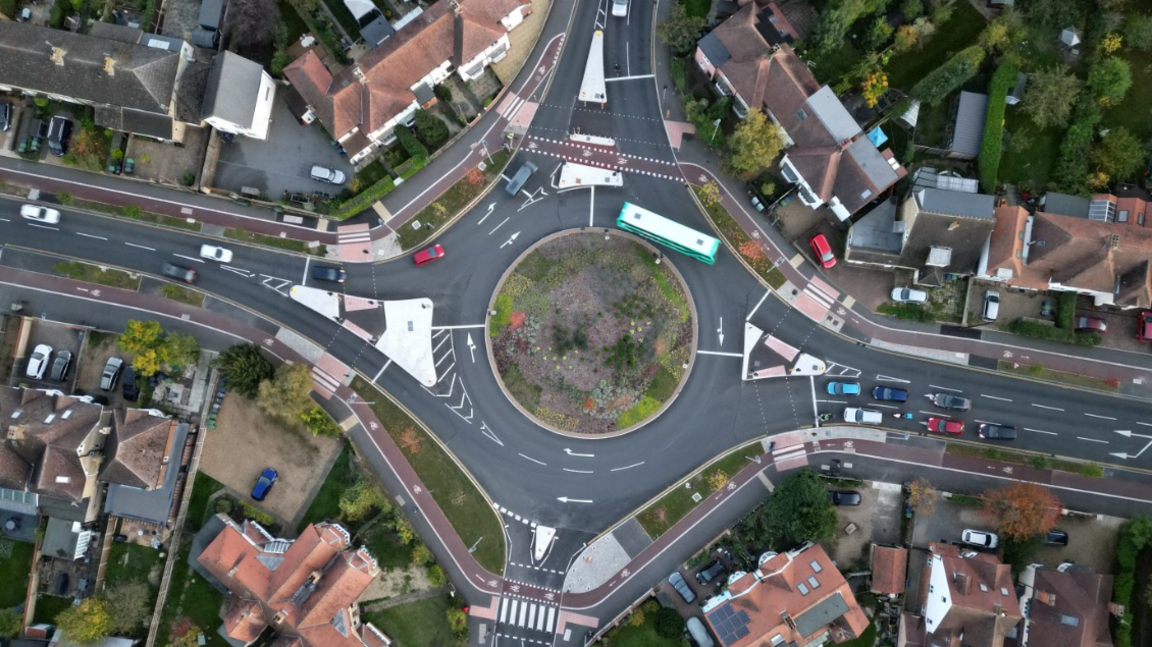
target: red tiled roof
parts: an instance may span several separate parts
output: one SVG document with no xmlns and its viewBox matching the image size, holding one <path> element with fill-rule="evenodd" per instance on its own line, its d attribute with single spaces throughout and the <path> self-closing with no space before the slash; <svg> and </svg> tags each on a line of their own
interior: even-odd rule
<svg viewBox="0 0 1152 647">
<path fill-rule="evenodd" d="M 1010 566 L 1001 563 L 995 555 L 960 548 L 954 545 L 929 542 L 928 564 L 923 568 L 920 603 L 922 608 L 929 607 L 929 595 L 944 595 L 941 591 L 932 592 L 930 584 L 935 573 L 946 582 L 950 605 L 934 627 L 929 626 L 933 619 L 927 616 L 917 624 L 913 642 L 943 647 L 961 647 L 960 640 L 963 636 L 963 647 L 1000 647 L 1005 644 L 1005 637 L 1022 619 L 1012 580 Z"/>
<path fill-rule="evenodd" d="M 898 595 L 904 593 L 905 589 L 908 554 L 906 549 L 873 544 L 871 557 L 872 571 L 872 591 L 881 594 Z"/>
<path fill-rule="evenodd" d="M 1048 567 L 1035 570 L 1033 598 L 1029 606 L 1028 632 L 1029 643 L 1035 645 L 1059 645 L 1069 647 L 1111 647 L 1112 643 L 1109 631 L 1109 605 L 1113 580 L 1112 576 L 1094 573 L 1083 567 L 1074 567 L 1063 572 Z M 1074 623 L 1065 620 L 1075 618 Z"/>
</svg>

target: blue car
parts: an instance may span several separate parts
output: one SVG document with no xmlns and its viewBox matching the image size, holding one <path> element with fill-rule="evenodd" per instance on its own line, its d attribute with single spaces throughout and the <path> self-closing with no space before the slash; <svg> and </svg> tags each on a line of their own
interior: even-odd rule
<svg viewBox="0 0 1152 647">
<path fill-rule="evenodd" d="M 854 396 L 859 395 L 861 391 L 860 384 L 855 382 L 840 382 L 834 381 L 827 384 L 827 393 L 830 395 Z"/>
<path fill-rule="evenodd" d="M 274 468 L 266 468 L 260 476 L 251 494 L 252 498 L 258 501 L 263 501 L 278 478 L 278 474 Z"/>
<path fill-rule="evenodd" d="M 880 386 L 874 388 L 872 394 L 874 399 L 882 401 L 906 402 L 908 397 L 908 392 L 902 389 Z"/>
</svg>

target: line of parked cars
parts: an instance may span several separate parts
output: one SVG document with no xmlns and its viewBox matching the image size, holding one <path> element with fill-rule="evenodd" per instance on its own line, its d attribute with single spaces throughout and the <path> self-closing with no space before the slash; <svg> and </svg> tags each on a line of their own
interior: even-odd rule
<svg viewBox="0 0 1152 647">
<path fill-rule="evenodd" d="M 46 344 L 39 344 L 33 348 L 33 352 L 30 356 L 26 369 L 26 376 L 38 380 L 43 380 L 47 372 L 49 379 L 56 382 L 62 382 L 66 381 L 73 359 L 73 354 L 67 350 L 62 350 L 55 352 L 55 357 L 53 361 L 53 348 Z"/>
</svg>

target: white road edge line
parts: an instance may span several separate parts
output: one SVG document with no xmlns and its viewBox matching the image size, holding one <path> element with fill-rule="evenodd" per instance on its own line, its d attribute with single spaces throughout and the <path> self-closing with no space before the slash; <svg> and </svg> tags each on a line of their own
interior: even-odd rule
<svg viewBox="0 0 1152 647">
<path fill-rule="evenodd" d="M 625 470 L 640 466 L 646 463 L 642 461 L 637 463 L 630 465 L 618 468 L 614 468 L 609 471 L 613 472 L 621 471 Z"/>
<path fill-rule="evenodd" d="M 1059 435 L 1055 432 L 1053 432 L 1042 430 L 1030 428 L 1024 428 L 1025 431 L 1029 431 L 1039 433 L 1051 435 Z"/>
<path fill-rule="evenodd" d="M 1031 406 L 1039 408 L 1057 411 L 1063 412 L 1066 409 L 1033 403 L 1032 402 Z"/>
<path fill-rule="evenodd" d="M 123 243 L 128 246 L 147 250 L 152 251 L 156 251 L 156 249 L 154 248 L 141 245 L 130 242 Z"/>
<path fill-rule="evenodd" d="M 30 226 L 45 229 L 56 231 L 59 231 L 60 228 L 43 225 L 32 223 L 25 223 Z"/>
</svg>

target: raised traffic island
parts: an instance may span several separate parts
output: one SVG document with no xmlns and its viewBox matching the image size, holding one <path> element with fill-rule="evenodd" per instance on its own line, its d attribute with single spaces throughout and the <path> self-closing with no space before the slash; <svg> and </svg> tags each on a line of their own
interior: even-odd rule
<svg viewBox="0 0 1152 647">
<path fill-rule="evenodd" d="M 655 417 L 673 401 L 688 373 L 695 353 L 695 314 L 689 292 L 676 269 L 645 241 L 616 230 L 582 230 L 551 235 L 524 253 L 504 275 L 492 300 L 488 346 L 493 366 L 506 394 L 524 414 L 551 431 L 577 435 L 605 435 L 629 432 Z"/>
</svg>

